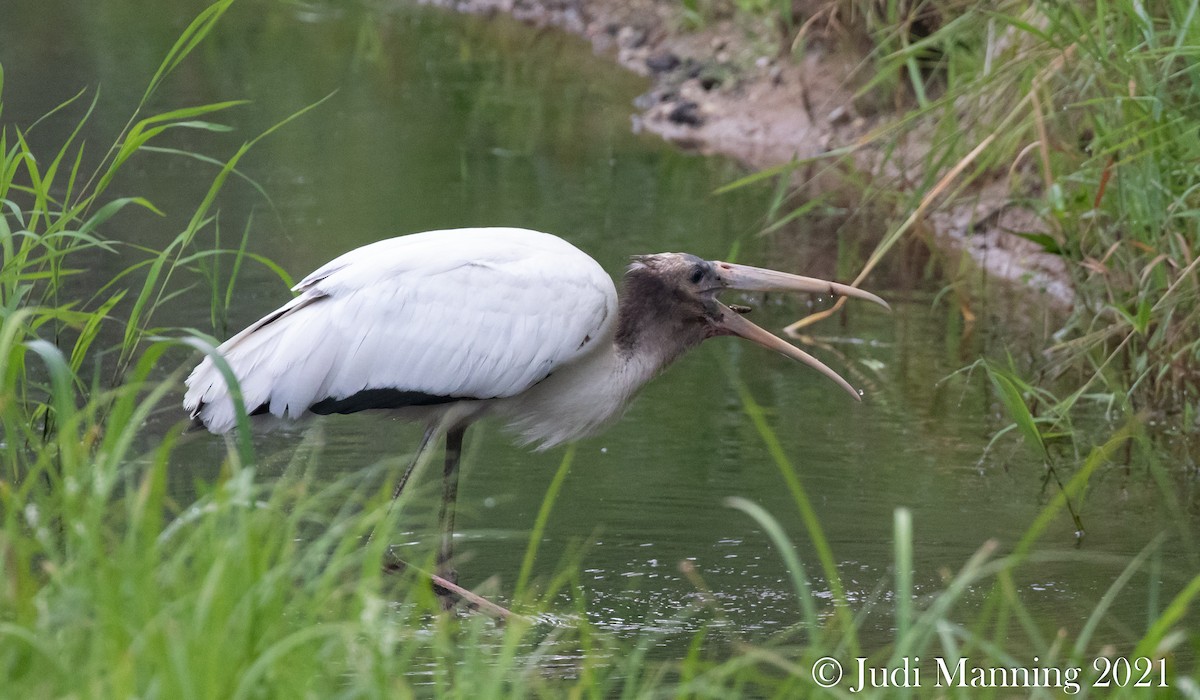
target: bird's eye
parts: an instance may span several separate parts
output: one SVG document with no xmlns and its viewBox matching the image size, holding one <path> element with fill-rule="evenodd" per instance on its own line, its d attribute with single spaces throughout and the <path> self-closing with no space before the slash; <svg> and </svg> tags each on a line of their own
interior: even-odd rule
<svg viewBox="0 0 1200 700">
<path fill-rule="evenodd" d="M 694 269 L 691 275 L 690 280 L 692 284 L 697 284 L 701 282 L 705 275 L 705 271 L 704 267 L 697 265 Z"/>
</svg>

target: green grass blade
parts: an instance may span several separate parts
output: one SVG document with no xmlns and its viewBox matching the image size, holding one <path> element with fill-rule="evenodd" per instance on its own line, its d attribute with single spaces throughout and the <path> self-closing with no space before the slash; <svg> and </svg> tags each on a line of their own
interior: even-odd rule
<svg viewBox="0 0 1200 700">
<path fill-rule="evenodd" d="M 857 634 L 849 608 L 845 590 L 824 530 L 808 496 L 778 438 L 767 422 L 762 409 L 753 398 L 744 384 L 729 371 L 731 378 L 742 404 L 743 410 L 758 432 L 784 480 L 799 511 L 810 540 L 815 548 L 834 600 L 835 613 L 851 651 L 858 652 Z"/>
<path fill-rule="evenodd" d="M 725 505 L 739 510 L 754 519 L 767 534 L 784 562 L 800 605 L 812 645 L 820 646 L 821 634 L 820 620 L 804 567 L 792 543 L 776 519 L 758 504 L 741 497 L 730 497 L 725 499 Z"/>
<path fill-rule="evenodd" d="M 526 592 L 528 584 L 548 519 L 562 485 L 569 471 L 575 455 L 575 445 L 569 445 L 551 482 L 543 499 L 529 536 L 529 543 L 522 561 L 515 587 L 516 595 L 521 595 Z"/>
</svg>

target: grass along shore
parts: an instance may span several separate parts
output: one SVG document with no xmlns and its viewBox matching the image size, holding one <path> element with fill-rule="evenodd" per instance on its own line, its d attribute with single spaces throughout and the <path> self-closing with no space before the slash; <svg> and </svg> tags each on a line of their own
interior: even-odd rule
<svg viewBox="0 0 1200 700">
<path fill-rule="evenodd" d="M 870 177 L 859 177 L 861 205 L 891 211 L 889 231 L 860 269 L 862 279 L 904 238 L 915 236 L 943 211 L 966 205 L 974 210 L 973 226 L 1007 209 L 1025 212 L 1024 227 L 1008 231 L 1062 260 L 1075 292 L 1071 315 L 1045 349 L 1039 385 L 1065 376 L 1075 389 L 1059 403 L 1064 414 L 1085 396 L 1119 404 L 1132 414 L 1144 406 L 1182 417 L 1183 424 L 1195 427 L 1200 387 L 1200 299 L 1198 210 L 1200 175 L 1200 76 L 1195 59 L 1200 50 L 1198 3 L 1186 0 L 1147 4 L 1133 0 L 1076 4 L 1041 2 L 966 3 L 957 1 L 703 2 L 680 0 L 681 11 L 701 25 L 731 12 L 748 31 L 760 37 L 776 32 L 774 46 L 797 61 L 814 46 L 858 53 L 853 109 L 870 116 L 874 127 L 851 147 L 837 148 L 813 160 L 833 169 L 864 166 L 855 153 L 865 148 L 875 150 Z M 768 230 L 811 202 L 777 206 Z M 951 288 L 968 315 L 972 300 L 967 285 Z M 749 178 L 804 172 L 793 162 Z"/>
</svg>

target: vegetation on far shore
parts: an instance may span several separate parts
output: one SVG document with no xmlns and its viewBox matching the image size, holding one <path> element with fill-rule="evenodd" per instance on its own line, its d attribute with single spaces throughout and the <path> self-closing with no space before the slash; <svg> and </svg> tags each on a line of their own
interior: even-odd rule
<svg viewBox="0 0 1200 700">
<path fill-rule="evenodd" d="M 883 152 L 874 177 L 860 178 L 862 203 L 890 212 L 890 231 L 863 266 L 863 277 L 902 239 L 914 236 L 931 211 L 954 202 L 977 201 L 983 186 L 1002 182 L 1008 194 L 1001 205 L 1032 212 L 1036 225 L 1013 232 L 1063 260 L 1076 296 L 1063 327 L 1053 334 L 1028 383 L 1044 391 L 1056 386 L 1062 397 L 1025 397 L 1050 432 L 1082 402 L 1100 402 L 1133 415 L 1144 409 L 1175 417 L 1182 427 L 1195 429 L 1200 403 L 1200 171 L 1200 11 L 1195 0 L 1086 2 L 1026 2 L 969 3 L 958 0 L 836 0 L 805 2 L 680 0 L 683 14 L 697 23 L 730 12 L 746 16 L 743 25 L 760 34 L 775 32 L 775 44 L 782 53 L 800 54 L 817 41 L 862 55 L 857 77 L 859 112 L 888 113 L 866 140 Z M 853 149 L 838 149 L 821 158 L 833 169 L 853 163 Z M 906 183 L 885 175 L 892 166 L 910 175 Z M 764 174 L 793 173 L 794 163 Z M 791 209 L 780 206 L 776 217 L 787 218 Z"/>
<path fill-rule="evenodd" d="M 848 602 L 808 495 L 755 399 L 743 387 L 739 399 L 790 491 L 821 559 L 806 566 L 773 516 L 744 500 L 728 504 L 759 524 L 786 561 L 801 617 L 765 640 L 731 641 L 702 626 L 681 660 L 646 660 L 657 639 L 651 632 L 630 643 L 590 625 L 576 571 L 567 566 L 556 579 L 517 586 L 513 608 L 525 616 L 500 624 L 482 615 L 445 616 L 419 574 L 383 575 L 383 541 L 363 545 L 375 525 L 389 523 L 388 492 L 360 474 L 330 483 L 312 476 L 320 447 L 301 444 L 281 478 L 265 479 L 245 426 L 229 444 L 217 479 L 184 504 L 168 488 L 168 467 L 184 436 L 182 422 L 156 431 L 146 419 L 179 388 L 182 352 L 205 344 L 163 324 L 154 312 L 185 284 L 211 288 L 214 318 L 220 318 L 241 265 L 270 262 L 214 245 L 214 211 L 223 186 L 260 135 L 226 157 L 194 214 L 162 250 L 143 250 L 107 235 L 129 208 L 157 211 L 153 203 L 134 196 L 107 197 L 113 179 L 169 129 L 222 132 L 218 119 L 233 101 L 144 114 L 155 91 L 219 23 L 233 0 L 221 0 L 200 13 L 175 44 L 97 170 L 84 170 L 92 151 L 74 134 L 53 151 L 35 153 L 26 137 L 35 126 L 4 126 L 0 136 L 0 426 L 0 671 L 9 697 L 594 697 L 795 697 L 821 693 L 813 668 L 824 656 L 894 667 L 907 658 L 971 659 L 972 666 L 1026 667 L 1034 654 L 1047 667 L 1079 667 L 1082 693 L 1100 676 L 1092 661 L 1100 649 L 1147 660 L 1155 670 L 1144 689 L 1127 680 L 1108 694 L 1136 697 L 1197 689 L 1194 665 L 1200 638 L 1183 624 L 1200 590 L 1200 579 L 1151 585 L 1145 622 L 1118 639 L 1100 639 L 1097 630 L 1115 599 L 1135 577 L 1164 568 L 1161 537 L 1127 560 L 1075 634 L 1057 635 L 1042 628 L 1013 579 L 1029 566 L 1088 558 L 1088 552 L 1044 554 L 1033 544 L 1112 452 L 1147 441 L 1138 420 L 1130 420 L 1089 451 L 1012 551 L 1002 555 L 990 541 L 946 577 L 942 589 L 914 597 L 912 522 L 907 510 L 896 510 L 893 537 L 894 572 L 876 600 Z M 1091 383 L 1128 397 L 1189 389 L 1161 370 L 1162 357 L 1192 368 L 1197 337 L 1180 338 L 1196 318 L 1189 188 L 1179 190 L 1193 164 L 1177 156 L 1192 73 L 1181 61 L 1186 45 L 1158 40 L 1135 65 L 1179 98 L 1109 103 L 1084 90 L 1068 104 L 1098 103 L 1085 120 L 1093 135 L 1089 155 L 1041 148 L 1049 163 L 1071 163 L 1077 175 L 1051 177 L 1043 205 L 1061 254 L 1098 257 L 1113 271 L 1111 289 L 1089 301 L 1098 317 L 1106 310 L 1117 332 L 1077 314 L 1076 362 L 1099 366 Z M 992 366 L 989 375 L 1030 445 L 1044 451 L 1051 425 L 1028 410 L 1030 396 L 1044 391 Z M 143 257 L 99 289 L 74 297 L 69 282 L 95 252 L 120 248 Z M 962 124 L 930 165 L 961 162 L 975 133 L 1000 143 L 1030 117 L 1029 99 L 1007 127 Z M 1065 140 L 1070 119 L 1048 109 L 1065 95 L 1036 89 L 1043 114 L 1032 125 Z M 859 633 L 868 615 L 894 619 L 894 642 L 881 648 L 864 648 Z M 1164 239 L 1144 229 L 1135 184 L 1163 199 L 1155 220 L 1173 233 Z M 909 45 L 880 56 L 880 73 L 928 56 Z M 955 114 L 955 99 L 927 87 L 921 109 Z M 947 688 L 952 697 L 1008 697 L 1012 688 Z M 818 565 L 835 599 L 817 597 L 807 579 Z M 976 616 L 963 620 L 960 603 L 982 590 L 986 601 Z M 1103 121 L 1104 110 L 1131 112 L 1140 129 Z M 1032 64 L 1011 69 L 1029 83 L 1051 84 Z M 1163 467 L 1147 448 L 1147 466 L 1162 489 L 1169 490 Z M 1063 28 L 1042 27 L 1044 36 L 1066 36 L 1076 12 L 1064 9 Z M 970 169 L 1009 167 L 997 156 L 976 156 Z M 977 86 L 1005 93 L 1021 83 L 990 78 Z M 1086 212 L 1087 231 L 1066 230 Z M 946 72 L 967 58 L 946 56 Z M 948 39 L 946 51 L 970 53 Z M 1191 31 L 1191 14 L 1177 18 Z M 563 599 L 576 607 L 565 617 Z"/>
</svg>

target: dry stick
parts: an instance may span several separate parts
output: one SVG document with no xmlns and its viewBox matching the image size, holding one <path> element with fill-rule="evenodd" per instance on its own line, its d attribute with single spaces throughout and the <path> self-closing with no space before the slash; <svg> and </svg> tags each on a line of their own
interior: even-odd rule
<svg viewBox="0 0 1200 700">
<path fill-rule="evenodd" d="M 1038 137 L 1038 148 L 1043 170 L 1043 185 L 1046 192 L 1050 192 L 1054 184 L 1052 167 L 1050 162 L 1049 139 L 1043 108 L 1037 95 L 1040 85 L 1034 85 L 1029 94 L 1032 102 L 1034 119 Z"/>
<path fill-rule="evenodd" d="M 513 618 L 528 621 L 524 617 L 516 615 L 509 610 L 478 595 L 438 575 L 421 571 L 420 573 L 426 573 L 434 583 L 460 596 L 479 609 L 492 614 L 497 617 L 507 620 Z"/>
<path fill-rule="evenodd" d="M 1057 72 L 1068 57 L 1075 52 L 1072 44 L 1032 80 L 1030 90 L 1005 117 L 990 134 L 949 170 L 922 199 L 918 206 L 899 228 L 884 241 L 874 252 L 850 286 L 857 287 L 882 259 L 884 255 L 899 239 L 923 217 L 934 201 L 940 196 L 971 162 L 975 160 L 1017 116 L 1023 114 L 1027 103 L 1037 99 L 1035 94 L 1047 76 Z M 846 297 L 839 297 L 832 308 L 802 318 L 785 328 L 784 332 L 791 337 L 797 337 L 800 329 L 825 319 L 837 312 L 846 303 Z M 863 139 L 857 147 L 865 146 L 872 139 Z"/>
<path fill-rule="evenodd" d="M 1069 410 L 1091 385 L 1109 364 L 1125 347 L 1137 332 L 1136 329 L 1131 329 L 1119 344 L 1105 359 L 1089 379 L 1064 402 L 1065 410 Z M 1157 312 L 1162 304 L 1173 294 L 1176 289 L 1196 268 L 1200 261 L 1200 256 L 1197 256 L 1168 288 L 1151 309 L 1151 313 Z"/>
<path fill-rule="evenodd" d="M 413 566 L 402 560 L 393 556 L 393 561 L 385 564 L 384 571 L 388 573 L 397 573 L 406 568 L 410 568 L 414 571 L 429 578 L 433 583 L 457 595 L 476 608 L 502 619 L 516 619 L 524 621 L 529 621 L 525 617 L 517 615 L 509 610 L 438 575 Z"/>
<path fill-rule="evenodd" d="M 888 244 L 877 249 L 850 286 L 857 287 L 872 270 L 895 241 L 921 218 L 932 203 L 951 183 L 996 137 L 996 133 L 991 133 L 965 157 L 956 164 L 926 195 L 919 205 L 890 238 Z M 839 297 L 833 307 L 810 315 L 795 322 L 783 330 L 790 336 L 795 337 L 799 329 L 825 319 L 840 309 L 846 303 L 846 297 Z"/>
</svg>

